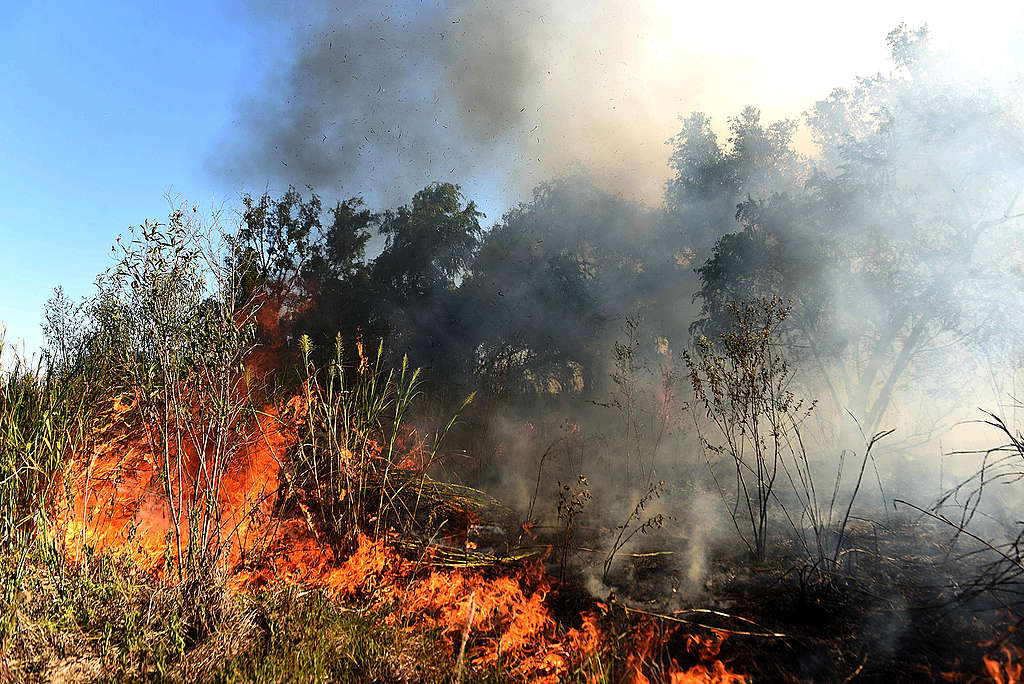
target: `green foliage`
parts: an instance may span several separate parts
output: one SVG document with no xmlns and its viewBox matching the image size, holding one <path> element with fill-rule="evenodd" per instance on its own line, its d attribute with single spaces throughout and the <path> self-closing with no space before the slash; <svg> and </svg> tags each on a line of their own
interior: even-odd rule
<svg viewBox="0 0 1024 684">
<path fill-rule="evenodd" d="M 79 363 L 49 364 L 44 369 L 41 362 L 34 367 L 17 357 L 11 362 L 7 361 L 4 333 L 0 330 L 0 607 L 0 651 L 9 636 L 18 609 L 29 556 L 40 548 L 45 549 L 52 568 L 61 571 L 60 560 L 54 554 L 46 533 L 48 507 L 60 501 L 65 492 L 59 491 L 58 478 L 71 459 L 86 443 L 102 392 L 89 368 Z M 68 349 L 67 359 L 75 354 Z"/>
<path fill-rule="evenodd" d="M 458 186 L 448 183 L 435 183 L 416 193 L 411 204 L 383 214 L 379 230 L 388 240 L 387 248 L 374 263 L 374 277 L 384 283 L 385 291 L 398 301 L 410 300 L 414 302 L 419 298 L 428 296 L 436 290 L 455 287 L 457 278 L 468 268 L 476 249 L 481 231 L 479 220 L 483 215 L 472 201 L 466 201 Z"/>
<path fill-rule="evenodd" d="M 280 309 L 287 333 L 299 330 L 311 336 L 319 349 L 330 349 L 335 333 L 341 328 L 350 364 L 359 332 L 371 339 L 387 339 L 389 349 L 402 349 L 446 378 L 456 357 L 439 341 L 451 337 L 448 328 L 459 320 L 452 294 L 472 262 L 481 232 L 480 213 L 473 202 L 465 200 L 456 185 L 437 182 L 416 193 L 410 205 L 380 213 L 365 210 L 361 199 L 354 198 L 337 203 L 326 221 L 319 196 L 312 192 L 307 200 L 292 187 L 280 199 L 244 197 L 243 225 L 235 237 L 229 264 L 251 291 L 271 298 Z M 386 239 L 383 251 L 369 264 L 365 257 L 366 243 L 374 233 Z M 325 365 L 331 361 L 327 353 L 316 358 Z M 397 353 L 388 361 L 397 365 L 402 357 Z"/>
<path fill-rule="evenodd" d="M 228 264 L 237 274 L 244 293 L 268 297 L 284 308 L 293 308 L 297 327 L 311 331 L 318 340 L 326 341 L 336 328 L 338 320 L 346 321 L 352 329 L 369 323 L 368 297 L 369 275 L 365 257 L 365 247 L 381 217 L 363 207 L 362 199 L 352 198 L 339 202 L 325 215 L 320 197 L 311 190 L 308 198 L 304 198 L 295 187 L 291 187 L 276 201 L 266 193 L 256 199 L 247 194 L 243 198 L 242 223 L 233 238 Z M 316 301 L 313 307 L 308 306 L 310 299 Z"/>
<path fill-rule="evenodd" d="M 666 205 L 672 222 L 694 254 L 704 259 L 718 239 L 734 230 L 734 217 L 737 204 L 748 198 L 766 197 L 796 189 L 805 173 L 804 160 L 793 150 L 793 136 L 796 130 L 796 121 L 784 120 L 764 125 L 758 109 L 746 106 L 736 117 L 730 118 L 730 135 L 726 146 L 722 146 L 712 128 L 710 119 L 702 113 L 694 113 L 684 118 L 681 131 L 668 141 L 673 149 L 669 163 L 675 174 L 666 185 Z"/>
<path fill-rule="evenodd" d="M 459 339 L 465 332 L 471 317 L 461 307 L 457 289 L 473 260 L 481 232 L 480 220 L 483 216 L 474 202 L 465 198 L 458 186 L 448 183 L 435 183 L 416 193 L 411 204 L 382 214 L 379 231 L 386 240 L 386 247 L 372 264 L 371 277 L 375 289 L 374 300 L 376 330 L 385 334 L 393 355 L 392 364 L 399 364 L 399 354 L 409 356 L 430 370 L 432 377 L 440 381 L 456 376 L 465 357 L 459 354 L 466 349 Z"/>
<path fill-rule="evenodd" d="M 451 665 L 441 654 L 436 634 L 404 633 L 399 626 L 389 626 L 383 614 L 340 607 L 320 593 L 298 599 L 285 592 L 256 598 L 254 602 L 258 637 L 250 648 L 219 663 L 211 674 L 211 681 L 227 682 L 335 681 L 339 682 L 388 681 L 443 681 L 445 672 Z"/>
<path fill-rule="evenodd" d="M 387 625 L 384 614 L 354 606 L 341 606 L 321 592 L 297 592 L 294 587 L 282 587 L 255 595 L 229 595 L 209 587 L 201 600 L 183 595 L 178 589 L 154 584 L 130 564 L 105 556 L 90 562 L 88 574 L 70 574 L 58 592 L 45 573 L 27 572 L 20 609 L 22 633 L 5 652 L 7 672 L 18 681 L 180 681 L 265 682 L 321 680 L 342 681 L 392 681 L 396 679 L 444 681 L 451 668 L 450 659 L 439 646 L 437 633 L 405 630 L 401 625 Z"/>
<path fill-rule="evenodd" d="M 459 294 L 464 299 L 466 341 L 459 346 L 474 363 L 473 376 L 481 389 L 508 402 L 556 393 L 600 397 L 606 389 L 608 358 L 620 321 L 626 316 L 641 312 L 654 328 L 653 334 L 674 337 L 676 322 L 687 317 L 674 294 L 692 289 L 693 281 L 689 268 L 676 259 L 683 247 L 655 212 L 596 186 L 587 177 L 570 177 L 541 185 L 535 191 L 532 201 L 509 211 L 487 235 Z M 674 296 L 660 297 L 666 290 Z"/>
<path fill-rule="evenodd" d="M 657 296 L 666 286 L 691 291 L 695 283 L 684 254 L 688 250 L 657 213 L 603 190 L 584 177 L 572 177 L 539 186 L 532 201 L 509 212 L 491 231 L 483 232 L 477 207 L 452 184 L 432 184 L 416 194 L 409 205 L 378 214 L 362 209 L 359 199 L 342 202 L 333 212 L 332 226 L 314 215 L 321 210 L 316 194 L 305 200 L 293 189 L 279 200 L 248 198 L 243 227 L 235 243 L 235 267 L 246 279 L 282 296 L 284 336 L 308 333 L 316 344 L 316 362 L 328 365 L 334 334 L 341 328 L 347 363 L 353 364 L 358 330 L 369 340 L 385 339 L 393 366 L 406 354 L 428 369 L 441 391 L 457 398 L 472 388 L 505 398 L 603 390 L 603 365 L 617 318 L 638 308 L 650 312 L 662 335 L 675 337 L 687 315 L 679 313 L 679 301 Z M 382 251 L 369 263 L 363 261 L 366 239 L 371 233 L 385 238 Z"/>
</svg>

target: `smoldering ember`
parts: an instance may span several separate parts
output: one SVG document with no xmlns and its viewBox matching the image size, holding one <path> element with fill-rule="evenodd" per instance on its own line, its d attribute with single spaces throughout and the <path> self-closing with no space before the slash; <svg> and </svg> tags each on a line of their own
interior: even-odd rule
<svg viewBox="0 0 1024 684">
<path fill-rule="evenodd" d="M 256 6 L 247 20 L 276 58 L 256 88 L 237 96 L 204 164 L 209 177 L 234 189 L 239 201 L 209 206 L 169 192 L 167 210 L 120 233 L 89 288 L 69 277 L 42 308 L 42 340 L 34 352 L 0 300 L 7 328 L 0 351 L 0 681 L 757 682 L 1024 682 L 1024 436 L 1016 376 L 1024 367 L 1024 110 L 1020 40 L 1004 60 L 999 41 L 959 47 L 926 27 L 889 24 L 874 40 L 889 56 L 877 73 L 840 75 L 788 119 L 742 103 L 724 117 L 652 92 L 674 80 L 691 89 L 697 67 L 654 70 L 672 51 L 654 38 L 658 24 L 690 17 L 652 1 L 629 11 L 607 1 L 570 8 L 536 0 L 516 6 L 460 0 L 419 6 Z M 5 245 L 34 238 L 0 218 Z M 626 78 L 632 63 L 650 66 L 648 86 Z"/>
</svg>

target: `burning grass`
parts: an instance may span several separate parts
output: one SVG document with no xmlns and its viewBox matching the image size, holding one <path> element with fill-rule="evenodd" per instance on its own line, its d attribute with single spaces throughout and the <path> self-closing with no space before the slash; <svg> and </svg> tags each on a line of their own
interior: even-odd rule
<svg viewBox="0 0 1024 684">
<path fill-rule="evenodd" d="M 208 537 L 227 547 L 207 579 L 239 596 L 270 591 L 282 585 L 312 590 L 342 606 L 355 606 L 401 635 L 433 634 L 436 652 L 446 654 L 468 673 L 495 671 L 516 679 L 555 682 L 570 676 L 590 678 L 603 674 L 612 641 L 602 618 L 608 609 L 594 601 L 573 620 L 573 627 L 558 619 L 547 600 L 554 582 L 534 552 L 511 553 L 502 558 L 472 550 L 468 530 L 494 502 L 474 490 L 428 479 L 421 449 L 386 453 L 387 434 L 349 436 L 360 456 L 346 446 L 335 464 L 334 483 L 360 481 L 361 498 L 372 501 L 367 492 L 388 491 L 373 475 L 386 471 L 408 518 L 406 526 L 376 524 L 383 509 L 370 506 L 352 518 L 355 546 L 345 543 L 348 534 L 329 513 L 316 474 L 298 470 L 316 459 L 300 453 L 316 436 L 331 438 L 311 417 L 311 402 L 323 393 L 308 387 L 279 408 L 266 406 L 258 412 L 223 479 L 217 504 L 219 530 Z M 56 513 L 51 530 L 62 557 L 79 573 L 87 573 L 96 559 L 116 558 L 157 587 L 175 578 L 173 540 L 180 535 L 187 546 L 193 530 L 186 526 L 174 531 L 166 491 L 182 491 L 185 482 L 164 483 L 141 418 L 133 405 L 119 398 L 102 415 L 91 452 L 78 455 L 64 475 L 70 498 Z M 413 507 L 421 501 L 433 526 L 432 542 L 424 539 Z M 139 657 L 162 673 L 167 654 L 146 652 Z M 627 668 L 639 677 L 646 654 L 631 654 Z M 192 470 L 202 469 L 202 458 L 192 452 L 182 460 Z M 378 381 L 368 365 L 357 370 L 363 381 Z M 215 615 L 236 614 L 219 602 Z M 343 490 L 332 492 L 343 499 L 355 495 Z M 196 605 L 206 605 L 209 596 L 201 596 Z M 337 409 L 351 415 L 352 407 Z"/>
</svg>

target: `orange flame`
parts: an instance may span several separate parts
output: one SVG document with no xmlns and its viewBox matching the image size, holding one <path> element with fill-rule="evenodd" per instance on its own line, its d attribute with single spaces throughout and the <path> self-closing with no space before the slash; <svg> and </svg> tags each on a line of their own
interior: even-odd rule
<svg viewBox="0 0 1024 684">
<path fill-rule="evenodd" d="M 516 675 L 535 681 L 556 681 L 604 643 L 596 615 L 584 615 L 581 627 L 561 630 L 545 601 L 551 585 L 540 563 L 498 573 L 462 569 L 446 570 L 403 559 L 386 540 L 359 536 L 356 551 L 346 558 L 337 558 L 332 548 L 321 543 L 308 514 L 287 516 L 274 509 L 278 492 L 289 485 L 285 450 L 297 440 L 295 426 L 303 411 L 302 400 L 295 399 L 280 416 L 272 407 L 265 407 L 225 478 L 221 493 L 221 538 L 229 542 L 223 561 L 230 589 L 255 590 L 283 580 L 323 588 L 340 599 L 357 599 L 390 609 L 391 621 L 408 628 L 438 628 L 452 650 L 467 626 L 473 642 L 466 655 L 480 667 L 501 662 Z M 127 555 L 143 570 L 167 579 L 167 552 L 171 523 L 161 481 L 143 431 L 131 418 L 131 405 L 117 400 L 96 435 L 93 451 L 65 476 L 73 498 L 58 516 L 68 559 L 82 561 L 85 547 Z M 470 621 L 470 596 L 475 604 Z"/>
<path fill-rule="evenodd" d="M 982 656 L 987 673 L 995 684 L 1022 684 L 1024 680 L 1024 666 L 1021 662 L 1022 656 L 1020 649 L 1012 646 L 1003 645 L 1000 650 L 1005 658 L 1005 662 L 989 655 Z"/>
<path fill-rule="evenodd" d="M 664 681 L 673 684 L 745 684 L 749 680 L 744 676 L 731 672 L 723 662 L 717 658 L 725 638 L 724 634 L 713 631 L 708 638 L 693 633 L 685 635 L 686 651 L 709 664 L 702 662 L 685 669 L 681 667 L 676 659 L 672 658 L 666 671 L 655 675 L 658 681 Z M 651 670 L 658 659 L 658 652 L 663 650 L 676 631 L 676 627 L 669 627 L 646 618 L 634 632 L 633 647 L 626 660 L 627 680 L 632 684 L 649 684 L 650 679 L 644 670 Z"/>
</svg>

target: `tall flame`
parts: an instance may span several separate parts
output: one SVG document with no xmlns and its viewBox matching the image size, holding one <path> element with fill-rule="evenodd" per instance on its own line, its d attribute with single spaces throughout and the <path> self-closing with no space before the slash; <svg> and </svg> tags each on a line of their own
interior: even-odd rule
<svg viewBox="0 0 1024 684">
<path fill-rule="evenodd" d="M 1024 664 L 1022 664 L 1022 652 L 1013 646 L 1003 645 L 1000 650 L 1005 661 L 1000 660 L 990 655 L 983 656 L 983 661 L 987 673 L 995 684 L 1022 684 L 1024 680 Z"/>
</svg>

